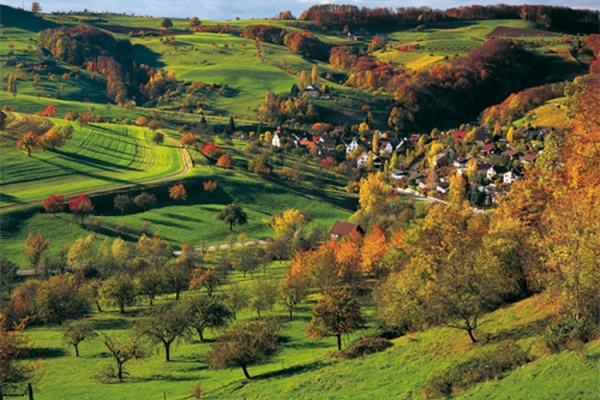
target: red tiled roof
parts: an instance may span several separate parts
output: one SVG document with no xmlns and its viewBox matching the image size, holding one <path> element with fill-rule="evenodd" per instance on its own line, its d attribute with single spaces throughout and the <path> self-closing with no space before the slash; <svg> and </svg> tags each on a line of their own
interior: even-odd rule
<svg viewBox="0 0 600 400">
<path fill-rule="evenodd" d="M 357 224 L 355 224 L 347 222 L 340 221 L 336 221 L 330 232 L 332 234 L 342 236 L 348 235 L 353 232 L 356 231 L 362 232 L 362 228 Z"/>
</svg>

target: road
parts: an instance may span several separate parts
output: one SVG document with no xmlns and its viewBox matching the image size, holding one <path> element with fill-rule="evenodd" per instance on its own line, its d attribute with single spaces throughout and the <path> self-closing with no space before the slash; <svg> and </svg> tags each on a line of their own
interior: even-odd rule
<svg viewBox="0 0 600 400">
<path fill-rule="evenodd" d="M 86 195 L 90 195 L 111 192 L 115 190 L 125 189 L 131 187 L 148 184 L 157 183 L 176 177 L 187 174 L 192 169 L 193 165 L 189 152 L 166 133 L 162 132 L 167 140 L 171 142 L 179 151 L 182 161 L 184 169 L 180 171 L 169 175 L 156 178 L 140 181 L 134 183 L 112 186 L 110 187 L 86 191 Z M 0 210 L 6 210 L 27 205 L 43 204 L 44 199 L 29 201 L 12 204 L 4 206 L 0 206 Z"/>
</svg>

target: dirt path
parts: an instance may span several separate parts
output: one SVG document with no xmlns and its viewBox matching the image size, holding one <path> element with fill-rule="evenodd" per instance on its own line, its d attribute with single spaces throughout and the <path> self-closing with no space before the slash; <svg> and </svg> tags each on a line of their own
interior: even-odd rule
<svg viewBox="0 0 600 400">
<path fill-rule="evenodd" d="M 136 182 L 135 183 L 125 184 L 92 190 L 84 192 L 88 195 L 106 193 L 135 186 L 148 184 L 157 183 L 176 177 L 187 174 L 192 169 L 193 165 L 189 152 L 166 133 L 162 132 L 167 140 L 175 147 L 178 149 L 183 163 L 183 170 L 175 173 L 160 177 Z M 17 203 L 3 206 L 0 206 L 0 210 L 7 210 L 28 205 L 43 204 L 44 199 L 30 201 Z"/>
</svg>

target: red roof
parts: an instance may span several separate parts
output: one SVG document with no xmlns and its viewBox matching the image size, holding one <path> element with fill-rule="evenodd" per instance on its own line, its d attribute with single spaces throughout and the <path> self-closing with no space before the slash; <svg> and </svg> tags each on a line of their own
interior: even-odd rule
<svg viewBox="0 0 600 400">
<path fill-rule="evenodd" d="M 455 142 L 457 142 L 464 139 L 468 133 L 467 131 L 456 131 L 453 136 L 455 140 Z"/>
<path fill-rule="evenodd" d="M 364 233 L 363 229 L 357 224 L 346 222 L 340 221 L 336 221 L 330 232 L 331 234 L 339 236 L 344 236 L 348 235 L 353 232 L 356 231 L 360 233 Z"/>
<path fill-rule="evenodd" d="M 322 136 L 313 136 L 312 139 L 313 142 L 316 143 L 320 141 L 321 137 Z"/>
<path fill-rule="evenodd" d="M 305 146 L 312 147 L 316 144 L 308 140 L 302 140 L 299 142 L 300 146 Z"/>
</svg>

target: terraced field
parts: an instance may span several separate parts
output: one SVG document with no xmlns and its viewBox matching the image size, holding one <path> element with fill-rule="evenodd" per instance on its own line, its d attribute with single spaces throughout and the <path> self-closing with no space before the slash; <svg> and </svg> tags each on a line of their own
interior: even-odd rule
<svg viewBox="0 0 600 400">
<path fill-rule="evenodd" d="M 10 112 L 6 132 L 0 138 L 0 148 L 3 154 L 0 171 L 0 205 L 4 206 L 41 199 L 55 192 L 70 194 L 116 186 L 128 185 L 175 174 L 183 169 L 181 157 L 178 149 L 171 144 L 156 146 L 151 141 L 151 132 L 144 128 L 107 124 L 93 124 L 80 128 L 76 126 L 74 134 L 65 147 L 53 151 L 37 152 L 28 157 L 15 148 L 16 139 L 21 132 L 31 130 L 42 133 L 54 124 L 58 126 L 64 125 L 65 121 L 48 119 L 40 117 Z"/>
</svg>

